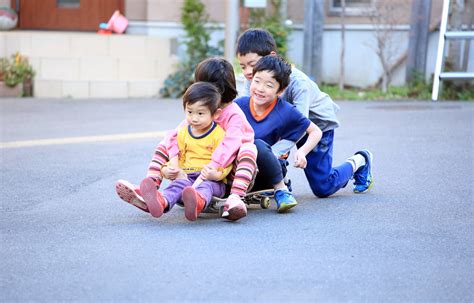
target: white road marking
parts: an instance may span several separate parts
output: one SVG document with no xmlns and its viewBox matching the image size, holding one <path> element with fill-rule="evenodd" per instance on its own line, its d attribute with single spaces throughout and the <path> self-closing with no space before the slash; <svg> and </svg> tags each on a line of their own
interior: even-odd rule
<svg viewBox="0 0 474 303">
<path fill-rule="evenodd" d="M 131 133 L 111 135 L 94 136 L 72 137 L 62 138 L 44 139 L 32 140 L 20 141 L 0 142 L 0 149 L 15 148 L 27 147 L 42 146 L 55 145 L 74 144 L 83 143 L 100 142 L 119 141 L 134 140 L 150 138 L 162 138 L 166 135 L 167 131 L 159 131 L 157 132 L 151 132 Z"/>
</svg>

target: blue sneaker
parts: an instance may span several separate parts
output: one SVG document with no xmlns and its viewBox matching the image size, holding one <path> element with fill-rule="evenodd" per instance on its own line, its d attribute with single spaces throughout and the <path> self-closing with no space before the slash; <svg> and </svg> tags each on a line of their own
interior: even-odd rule
<svg viewBox="0 0 474 303">
<path fill-rule="evenodd" d="M 279 189 L 281 190 L 276 190 L 275 193 L 274 198 L 277 204 L 277 210 L 280 214 L 281 213 L 285 212 L 292 208 L 298 204 L 291 192 L 288 191 L 283 189 Z"/>
<path fill-rule="evenodd" d="M 366 159 L 366 164 L 358 169 L 354 174 L 353 179 L 354 177 L 354 190 L 353 188 L 354 193 L 363 193 L 369 190 L 372 186 L 374 182 L 372 175 L 372 167 L 373 155 L 370 151 L 366 150 L 362 150 L 355 153 L 361 155 Z"/>
</svg>

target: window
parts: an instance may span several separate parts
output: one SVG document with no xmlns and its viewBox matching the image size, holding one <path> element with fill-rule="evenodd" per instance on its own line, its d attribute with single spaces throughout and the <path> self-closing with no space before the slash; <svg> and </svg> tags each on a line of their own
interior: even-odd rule
<svg viewBox="0 0 474 303">
<path fill-rule="evenodd" d="M 57 7 L 64 8 L 79 8 L 80 6 L 80 0 L 57 0 Z"/>
<path fill-rule="evenodd" d="M 369 13 L 373 10 L 375 0 L 345 0 L 345 9 L 346 15 L 365 15 Z M 341 4 L 342 0 L 330 0 L 330 13 L 333 15 L 338 15 L 342 12 Z"/>
</svg>

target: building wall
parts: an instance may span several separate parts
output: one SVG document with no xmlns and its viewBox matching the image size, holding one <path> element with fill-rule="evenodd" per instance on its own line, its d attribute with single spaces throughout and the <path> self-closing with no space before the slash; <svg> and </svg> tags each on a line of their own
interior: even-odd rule
<svg viewBox="0 0 474 303">
<path fill-rule="evenodd" d="M 125 0 L 125 14 L 129 20 L 140 21 L 176 22 L 180 22 L 180 10 L 185 0 Z M 218 22 L 225 22 L 225 4 L 226 0 L 201 0 L 205 6 L 211 21 Z M 288 19 L 292 20 L 294 24 L 304 24 L 304 6 L 305 0 L 287 0 L 287 9 Z M 325 9 L 326 11 L 325 24 L 340 24 L 340 15 L 330 11 L 330 1 L 325 1 Z M 346 18 L 346 24 L 366 24 L 370 22 L 369 18 L 361 15 L 355 16 L 348 15 Z M 441 11 L 443 0 L 432 0 L 432 21 L 436 23 Z M 395 6 L 407 6 L 410 10 L 411 0 L 377 0 L 381 6 L 385 2 L 390 3 Z M 402 14 L 398 20 L 399 24 L 408 24 L 410 21 L 410 13 Z"/>
<path fill-rule="evenodd" d="M 367 16 L 348 16 L 344 19 L 346 24 L 345 83 L 358 87 L 367 87 L 375 85 L 379 80 L 382 73 L 381 65 L 375 51 L 374 25 Z M 174 53 L 180 55 L 184 54 L 184 44 L 179 42 L 185 34 L 180 22 L 180 10 L 184 0 L 126 0 L 126 14 L 131 21 L 130 26 L 127 32 L 131 34 L 143 34 L 170 38 L 175 41 L 176 48 Z M 339 83 L 341 39 L 340 15 L 330 11 L 330 1 L 325 1 L 326 16 L 324 21 L 323 54 L 323 62 L 322 81 L 329 83 Z M 408 41 L 411 5 L 411 0 L 385 0 L 393 5 L 392 11 L 385 12 L 393 19 L 397 29 L 393 32 L 394 44 L 394 62 L 406 54 L 408 46 Z M 288 17 L 293 23 L 293 30 L 289 37 L 289 50 L 287 55 L 290 61 L 301 68 L 303 64 L 303 58 L 304 0 L 288 0 Z M 210 16 L 210 20 L 217 23 L 217 30 L 214 30 L 211 36 L 211 44 L 216 45 L 224 39 L 225 1 L 219 0 L 202 0 Z M 442 6 L 442 0 L 432 0 L 432 6 L 431 23 L 433 27 L 439 23 Z M 404 85 L 404 64 L 394 71 L 393 84 L 398 85 Z M 429 78 L 434 69 L 435 57 L 429 55 L 427 59 L 427 70 L 426 77 Z M 430 37 L 429 54 L 436 56 L 437 41 Z"/>
<path fill-rule="evenodd" d="M 11 7 L 10 2 L 10 0 L 0 0 L 0 7 Z"/>
<path fill-rule="evenodd" d="M 125 10 L 124 14 L 129 20 L 144 21 L 147 19 L 147 10 L 148 6 L 147 4 L 147 0 L 125 0 Z"/>
</svg>

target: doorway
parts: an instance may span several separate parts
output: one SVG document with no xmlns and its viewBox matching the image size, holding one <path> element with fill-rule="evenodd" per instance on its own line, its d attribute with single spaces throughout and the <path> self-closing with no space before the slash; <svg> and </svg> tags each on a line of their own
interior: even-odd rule
<svg viewBox="0 0 474 303">
<path fill-rule="evenodd" d="M 101 22 L 107 22 L 115 10 L 119 10 L 123 15 L 124 11 L 124 0 L 30 0 L 11 0 L 11 6 L 19 12 L 19 20 L 18 27 L 21 29 L 39 29 L 62 30 L 95 31 L 98 29 Z"/>
</svg>

